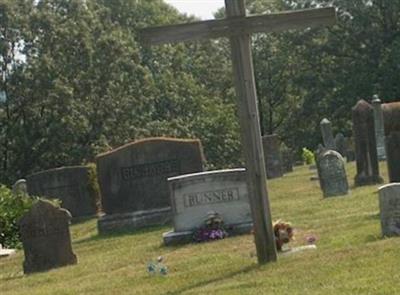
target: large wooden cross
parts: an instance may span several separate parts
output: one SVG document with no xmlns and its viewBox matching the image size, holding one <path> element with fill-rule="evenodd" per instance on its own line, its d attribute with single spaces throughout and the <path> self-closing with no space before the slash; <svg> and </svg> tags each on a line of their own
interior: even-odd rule
<svg viewBox="0 0 400 295">
<path fill-rule="evenodd" d="M 227 19 L 205 21 L 160 27 L 146 28 L 141 31 L 141 39 L 145 45 L 153 45 L 211 38 L 230 37 L 231 53 L 237 98 L 238 110 L 241 129 L 241 140 L 246 162 L 248 190 L 254 225 L 256 250 L 259 264 L 263 264 L 272 261 L 276 261 L 277 257 L 274 235 L 272 226 L 266 179 L 266 175 L 260 129 L 259 118 L 251 49 L 251 33 L 274 32 L 290 29 L 295 29 L 313 27 L 321 25 L 333 25 L 336 21 L 336 13 L 334 7 L 294 11 L 246 17 L 245 0 L 225 0 Z"/>
</svg>

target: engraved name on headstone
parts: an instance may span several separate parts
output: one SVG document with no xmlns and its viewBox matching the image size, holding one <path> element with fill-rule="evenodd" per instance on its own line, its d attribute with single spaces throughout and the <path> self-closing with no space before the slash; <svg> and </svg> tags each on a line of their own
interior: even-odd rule
<svg viewBox="0 0 400 295">
<path fill-rule="evenodd" d="M 252 226 L 252 220 L 246 181 L 246 173 L 245 169 L 231 169 L 198 173 L 169 178 L 170 192 L 173 214 L 174 231 L 166 233 L 163 236 L 165 245 L 191 241 L 193 235 L 193 231 L 202 226 L 209 212 L 216 212 L 221 216 L 226 226 L 232 229 L 232 233 L 238 233 L 249 232 Z"/>
<path fill-rule="evenodd" d="M 97 157 L 98 178 L 102 197 L 102 208 L 106 214 L 99 219 L 98 226 L 100 232 L 107 232 L 124 229 L 133 229 L 168 222 L 171 218 L 170 200 L 168 190 L 167 178 L 178 175 L 203 171 L 203 165 L 204 159 L 200 140 L 188 140 L 165 138 L 151 138 L 130 143 L 107 153 L 102 154 Z"/>
</svg>

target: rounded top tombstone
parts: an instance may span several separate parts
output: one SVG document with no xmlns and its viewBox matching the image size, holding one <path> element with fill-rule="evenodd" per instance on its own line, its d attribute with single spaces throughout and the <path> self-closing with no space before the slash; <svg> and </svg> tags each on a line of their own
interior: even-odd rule
<svg viewBox="0 0 400 295">
<path fill-rule="evenodd" d="M 381 104 L 382 102 L 379 97 L 379 96 L 375 94 L 373 97 L 372 102 L 372 104 Z"/>
<path fill-rule="evenodd" d="M 319 157 L 318 164 L 320 183 L 322 189 L 325 197 L 344 195 L 348 193 L 348 185 L 344 162 L 343 157 L 338 152 L 331 150 L 327 150 L 322 153 Z"/>
<path fill-rule="evenodd" d="M 322 125 L 331 124 L 331 122 L 326 118 L 325 118 L 321 120 L 320 124 Z"/>
</svg>

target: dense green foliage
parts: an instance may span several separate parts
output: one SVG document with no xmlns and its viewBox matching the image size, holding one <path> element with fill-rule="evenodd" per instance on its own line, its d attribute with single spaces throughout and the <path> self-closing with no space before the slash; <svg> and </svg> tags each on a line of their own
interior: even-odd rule
<svg viewBox="0 0 400 295">
<path fill-rule="evenodd" d="M 27 212 L 32 205 L 35 200 L 34 198 L 28 198 L 23 195 L 13 195 L 9 189 L 4 186 L 0 186 L 0 244 L 6 247 L 18 247 L 20 244 L 18 224 L 18 220 L 22 217 L 25 212 Z"/>
<path fill-rule="evenodd" d="M 133 140 L 151 136 L 166 136 L 202 139 L 209 168 L 231 167 L 242 163 L 231 73 L 229 45 L 226 39 L 144 48 L 140 45 L 138 34 L 140 28 L 157 25 L 194 21 L 189 17 L 181 15 L 161 0 L 0 0 L 0 92 L 7 94 L 7 99 L 0 99 L 0 183 L 10 184 L 17 179 L 39 170 L 65 165 L 90 163 L 97 154 Z M 249 13 L 335 5 L 338 10 L 338 24 L 329 28 L 254 35 L 253 44 L 262 133 L 277 133 L 291 150 L 295 150 L 300 156 L 302 147 L 315 148 L 321 140 L 318 125 L 322 117 L 328 117 L 333 123 L 334 132 L 340 131 L 346 135 L 351 135 L 351 108 L 359 98 L 369 98 L 377 92 L 385 102 L 393 100 L 400 94 L 398 66 L 400 62 L 400 36 L 398 32 L 400 21 L 400 1 L 386 0 L 329 0 L 247 0 Z"/>
</svg>

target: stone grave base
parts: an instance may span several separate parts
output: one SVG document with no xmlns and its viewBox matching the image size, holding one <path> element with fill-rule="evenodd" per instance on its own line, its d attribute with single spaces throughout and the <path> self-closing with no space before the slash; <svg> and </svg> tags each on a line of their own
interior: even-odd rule
<svg viewBox="0 0 400 295">
<path fill-rule="evenodd" d="M 180 232 L 170 231 L 165 233 L 164 232 L 163 237 L 164 245 L 169 246 L 189 243 L 193 242 L 193 239 L 194 231 L 186 231 Z M 229 236 L 233 236 L 242 234 L 246 234 L 250 233 L 253 228 L 253 223 L 244 223 L 242 224 L 235 225 L 229 226 L 227 226 L 227 228 L 231 227 L 232 229 L 227 230 Z"/>
<path fill-rule="evenodd" d="M 0 246 L 0 258 L 2 258 L 10 256 L 16 253 L 16 250 L 14 249 L 7 249 L 1 248 L 1 244 Z"/>
<path fill-rule="evenodd" d="M 304 245 L 306 246 L 302 246 L 290 249 L 281 253 L 281 255 L 285 256 L 288 255 L 294 254 L 300 252 L 302 252 L 308 250 L 316 250 L 317 248 L 317 246 L 315 245 Z"/>
<path fill-rule="evenodd" d="M 380 176 L 372 175 L 374 176 L 356 175 L 355 180 L 355 184 L 356 186 L 360 186 L 376 184 L 380 184 L 384 182 L 382 178 Z"/>
<path fill-rule="evenodd" d="M 165 208 L 132 212 L 133 213 L 128 213 L 108 215 L 104 215 L 99 218 L 97 224 L 99 233 L 102 234 L 107 233 L 111 233 L 117 231 L 135 230 L 141 228 L 150 226 L 163 225 L 170 223 L 172 219 L 172 214 L 171 207 L 167 207 Z"/>
</svg>

